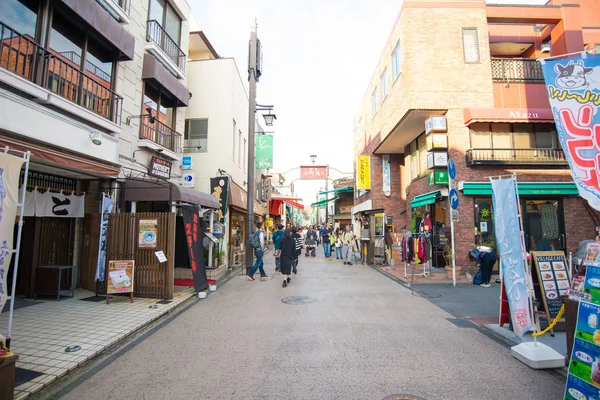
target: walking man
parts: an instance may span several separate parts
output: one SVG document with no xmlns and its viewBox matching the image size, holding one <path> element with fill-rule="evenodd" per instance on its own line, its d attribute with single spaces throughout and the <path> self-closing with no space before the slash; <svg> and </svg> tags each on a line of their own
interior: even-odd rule
<svg viewBox="0 0 600 400">
<path fill-rule="evenodd" d="M 282 224 L 278 224 L 280 225 L 277 225 L 277 231 L 274 232 L 272 236 L 272 240 L 274 244 L 275 251 L 274 253 L 275 257 L 276 271 L 280 271 L 281 261 L 280 255 L 281 251 L 281 240 L 283 239 L 284 235 L 284 229 L 283 231 L 284 226 Z"/>
<path fill-rule="evenodd" d="M 351 229 L 350 225 L 346 225 L 344 233 L 342 235 L 343 255 L 344 265 L 352 265 L 351 260 L 353 249 L 353 245 L 355 238 L 355 236 Z"/>
<path fill-rule="evenodd" d="M 325 259 L 329 261 L 331 260 L 331 241 L 330 236 L 332 233 L 329 222 L 326 226 L 325 229 L 324 227 L 321 234 L 323 242 L 324 252 Z"/>
<path fill-rule="evenodd" d="M 249 241 L 250 245 L 254 248 L 254 252 L 256 257 L 256 261 L 253 267 L 248 275 L 248 279 L 255 282 L 255 278 L 252 276 L 256 273 L 257 269 L 260 270 L 261 280 L 264 280 L 268 278 L 264 270 L 264 261 L 263 261 L 265 245 L 265 235 L 263 229 L 263 225 L 261 221 L 256 224 L 257 229 L 252 235 Z M 248 247 L 247 254 L 250 250 Z"/>
</svg>

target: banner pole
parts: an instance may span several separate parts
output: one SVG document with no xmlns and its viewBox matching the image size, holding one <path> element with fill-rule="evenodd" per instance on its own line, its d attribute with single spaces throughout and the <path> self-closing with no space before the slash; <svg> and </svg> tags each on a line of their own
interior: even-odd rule
<svg viewBox="0 0 600 400">
<path fill-rule="evenodd" d="M 11 341 L 13 316 L 14 314 L 14 306 L 16 298 L 16 282 L 19 263 L 20 247 L 22 233 L 25 202 L 25 198 L 27 190 L 27 184 L 31 152 L 26 152 L 23 156 L 25 167 L 22 189 L 22 191 L 19 204 L 21 209 L 19 215 L 18 229 L 16 246 L 13 251 L 15 252 L 15 259 L 13 269 L 13 275 L 11 293 L 11 301 L 9 309 L 8 328 L 6 342 L 6 347 L 10 349 Z"/>
</svg>

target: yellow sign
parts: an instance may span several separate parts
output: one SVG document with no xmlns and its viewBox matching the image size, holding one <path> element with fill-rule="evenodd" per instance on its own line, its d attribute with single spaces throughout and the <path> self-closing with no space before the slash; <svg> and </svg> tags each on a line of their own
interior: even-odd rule
<svg viewBox="0 0 600 400">
<path fill-rule="evenodd" d="M 370 164 L 370 156 L 358 156 L 357 161 L 357 190 L 371 190 Z"/>
<path fill-rule="evenodd" d="M 267 225 L 270 228 L 272 228 L 274 224 L 274 222 L 273 218 L 268 218 L 266 219 Z"/>
</svg>

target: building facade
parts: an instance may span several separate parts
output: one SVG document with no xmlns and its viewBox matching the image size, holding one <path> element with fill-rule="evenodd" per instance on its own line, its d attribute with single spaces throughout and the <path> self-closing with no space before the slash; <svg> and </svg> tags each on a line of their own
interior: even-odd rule
<svg viewBox="0 0 600 400">
<path fill-rule="evenodd" d="M 483 1 L 420 1 L 406 0 L 403 5 L 369 84 L 354 122 L 355 156 L 366 155 L 370 157 L 371 190 L 356 191 L 354 217 L 365 217 L 372 213 L 383 212 L 392 218 L 394 230 L 416 233 L 420 222 L 429 218 L 433 236 L 433 266 L 444 266 L 444 257 L 435 255 L 435 247 L 444 243 L 450 224 L 446 162 L 448 158 L 456 163 L 459 198 L 459 219 L 455 224 L 457 265 L 469 266 L 468 251 L 478 244 L 495 245 L 491 191 L 489 177 L 517 173 L 527 250 L 546 249 L 576 251 L 579 241 L 596 237 L 597 215 L 577 194 L 565 156 L 559 144 L 540 65 L 536 59 L 598 48 L 600 37 L 596 28 L 599 11 L 597 2 L 581 0 L 575 4 L 555 0 L 544 6 L 508 6 L 488 5 Z M 427 120 L 440 123 L 442 134 L 435 133 L 437 125 L 426 128 Z M 442 20 L 444 34 L 442 39 L 439 32 Z"/>
</svg>

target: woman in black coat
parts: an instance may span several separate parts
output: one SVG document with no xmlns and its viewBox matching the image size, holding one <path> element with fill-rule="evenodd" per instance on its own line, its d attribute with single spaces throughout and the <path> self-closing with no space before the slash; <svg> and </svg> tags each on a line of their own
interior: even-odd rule
<svg viewBox="0 0 600 400">
<path fill-rule="evenodd" d="M 284 232 L 284 236 L 281 242 L 280 248 L 281 252 L 280 257 L 281 268 L 280 268 L 284 278 L 282 285 L 284 289 L 291 280 L 289 276 L 291 274 L 293 261 L 296 259 L 296 244 L 294 239 L 292 236 L 292 230 L 288 227 Z"/>
</svg>

